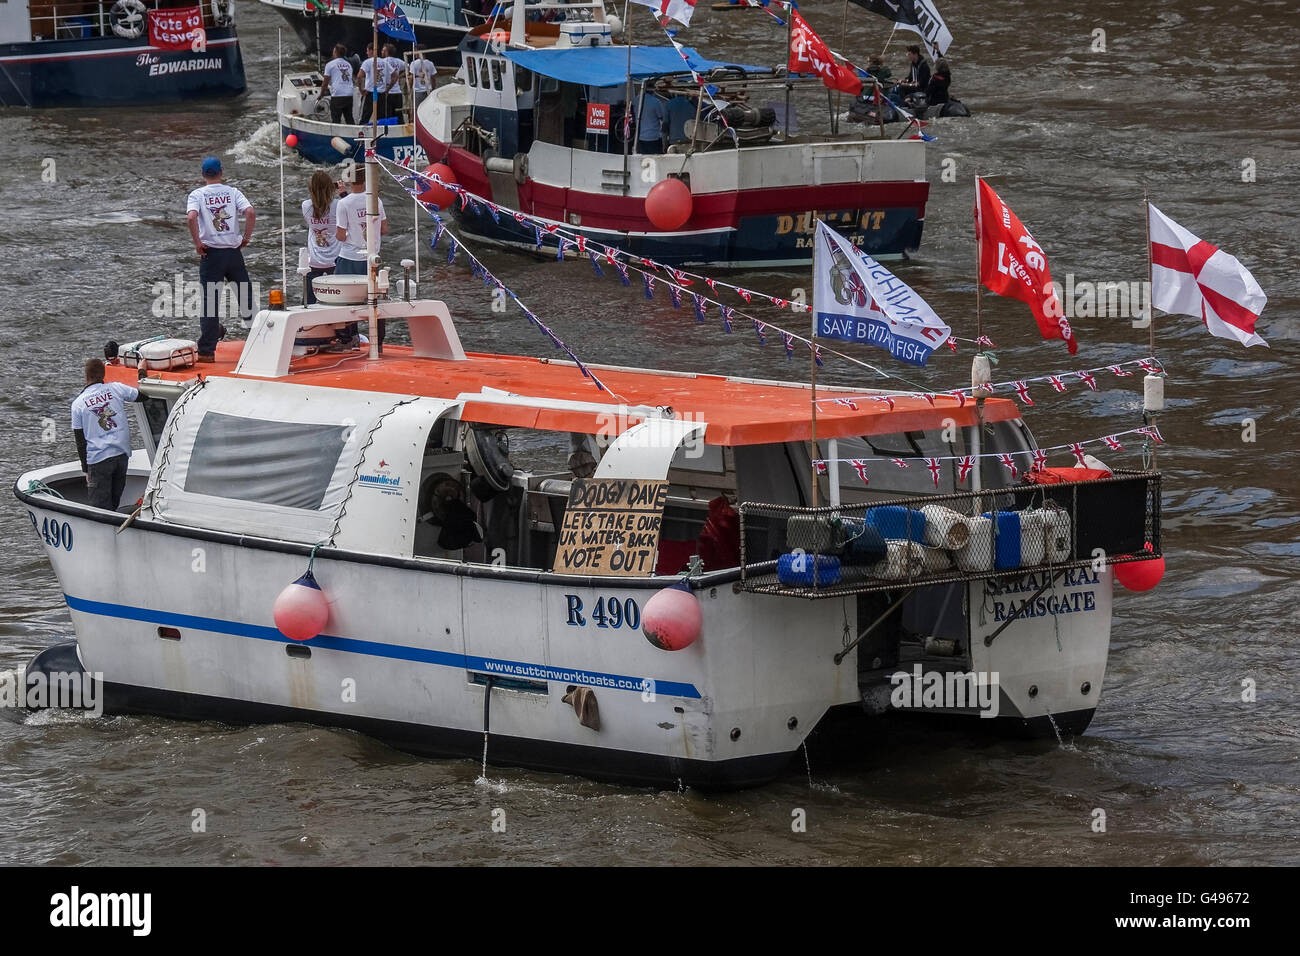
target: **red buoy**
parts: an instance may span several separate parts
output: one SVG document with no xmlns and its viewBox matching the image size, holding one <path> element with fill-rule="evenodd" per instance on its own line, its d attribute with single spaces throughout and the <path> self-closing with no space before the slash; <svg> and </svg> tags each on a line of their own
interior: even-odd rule
<svg viewBox="0 0 1300 956">
<path fill-rule="evenodd" d="M 295 134 L 291 133 L 286 136 L 285 141 L 286 145 L 291 148 L 297 147 L 298 138 Z"/>
<path fill-rule="evenodd" d="M 456 196 L 456 192 L 431 180 L 422 178 L 419 183 L 421 190 L 418 195 L 419 201 L 432 204 L 442 208 L 450 207 Z M 435 163 L 425 168 L 422 173 L 422 177 L 436 177 L 444 183 L 454 184 L 457 182 L 453 171 L 450 166 L 443 163 Z"/>
<path fill-rule="evenodd" d="M 277 629 L 288 638 L 295 641 L 308 641 L 323 631 L 329 619 L 329 603 L 309 569 L 304 575 L 284 588 L 277 597 L 273 606 L 273 616 Z"/>
<path fill-rule="evenodd" d="M 680 228 L 690 218 L 693 208 L 693 199 L 690 188 L 680 179 L 668 178 L 654 185 L 646 195 L 645 206 L 647 217 L 656 228 L 665 231 L 671 231 Z"/>
<path fill-rule="evenodd" d="M 1163 578 L 1166 568 L 1164 556 L 1158 558 L 1141 561 L 1124 562 L 1113 565 L 1115 577 L 1126 589 L 1136 592 L 1145 592 L 1154 588 Z M 1148 551 L 1153 551 L 1149 542 L 1144 548 Z"/>
<path fill-rule="evenodd" d="M 697 640 L 702 628 L 702 612 L 699 602 L 691 591 L 688 584 L 683 580 L 656 593 L 646 604 L 642 613 L 642 630 L 649 642 L 660 649 L 674 651 L 686 648 Z"/>
</svg>

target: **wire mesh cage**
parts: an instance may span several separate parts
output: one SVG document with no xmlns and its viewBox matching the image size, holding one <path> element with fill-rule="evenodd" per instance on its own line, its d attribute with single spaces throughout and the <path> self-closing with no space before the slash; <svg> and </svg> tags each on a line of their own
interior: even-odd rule
<svg viewBox="0 0 1300 956">
<path fill-rule="evenodd" d="M 1155 472 L 1117 472 L 1111 477 L 1081 482 L 1034 484 L 931 496 L 920 496 L 811 508 L 744 502 L 739 506 L 742 553 L 741 588 L 745 591 L 812 598 L 835 597 L 911 586 L 1024 575 L 1031 572 L 1160 558 L 1160 475 Z"/>
</svg>

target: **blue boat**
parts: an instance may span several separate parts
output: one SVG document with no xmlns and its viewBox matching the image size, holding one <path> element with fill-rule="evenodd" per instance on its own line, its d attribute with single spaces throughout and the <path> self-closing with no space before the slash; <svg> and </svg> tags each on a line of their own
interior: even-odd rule
<svg viewBox="0 0 1300 956">
<path fill-rule="evenodd" d="M 352 159 L 358 162 L 364 161 L 358 134 L 363 129 L 369 134 L 371 124 L 330 122 L 329 98 L 321 73 L 291 73 L 284 77 L 277 103 L 277 111 L 282 137 L 295 136 L 297 141 L 292 148 L 310 162 L 331 166 Z M 422 170 L 428 164 L 424 151 L 416 141 L 412 122 L 401 122 L 407 115 L 379 121 L 376 148 L 381 157 Z M 353 118 L 360 118 L 361 94 L 354 96 Z"/>
<path fill-rule="evenodd" d="M 246 84 L 231 0 L 208 0 L 200 5 L 169 0 L 110 0 L 52 3 L 41 0 L 8 0 L 0 4 L 0 106 L 53 107 L 120 107 L 237 96 L 245 91 Z M 193 31 L 190 46 L 170 50 L 150 43 L 150 22 L 158 16 L 187 6 L 199 9 L 202 26 Z"/>
</svg>

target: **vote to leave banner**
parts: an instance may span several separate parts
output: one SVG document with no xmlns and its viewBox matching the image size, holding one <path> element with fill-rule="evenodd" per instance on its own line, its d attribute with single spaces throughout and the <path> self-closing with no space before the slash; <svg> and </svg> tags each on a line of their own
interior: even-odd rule
<svg viewBox="0 0 1300 956">
<path fill-rule="evenodd" d="M 817 336 L 886 348 L 897 360 L 923 368 L 932 351 L 949 339 L 950 329 L 918 295 L 872 258 L 859 250 L 823 222 L 818 220 L 814 262 L 814 310 Z"/>
<path fill-rule="evenodd" d="M 610 130 L 611 105 L 599 103 L 589 103 L 587 107 L 586 130 L 590 134 L 608 134 Z"/>
<path fill-rule="evenodd" d="M 195 38 L 203 36 L 203 22 L 201 6 L 184 8 L 176 8 L 148 11 L 148 28 L 150 45 L 161 50 L 189 50 L 194 48 Z"/>
</svg>

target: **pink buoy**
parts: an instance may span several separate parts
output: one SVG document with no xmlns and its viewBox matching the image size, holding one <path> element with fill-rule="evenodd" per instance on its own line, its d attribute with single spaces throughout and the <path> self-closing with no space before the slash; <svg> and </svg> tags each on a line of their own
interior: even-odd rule
<svg viewBox="0 0 1300 956">
<path fill-rule="evenodd" d="M 277 597 L 273 606 L 273 616 L 277 629 L 288 638 L 295 641 L 308 641 L 323 631 L 328 621 L 330 611 L 328 601 L 309 569 L 304 575 L 284 588 Z"/>
<path fill-rule="evenodd" d="M 442 208 L 449 208 L 456 197 L 456 192 L 429 178 L 419 180 L 420 191 L 418 197 L 421 202 L 429 203 Z M 442 183 L 455 184 L 456 180 L 454 172 L 451 167 L 443 163 L 435 163 L 425 168 L 421 175 L 425 177 L 437 177 Z"/>
<path fill-rule="evenodd" d="M 669 231 L 676 230 L 686 223 L 690 217 L 693 209 L 693 199 L 690 188 L 681 179 L 669 178 L 654 185 L 648 192 L 645 202 L 646 216 L 658 230 Z"/>
<path fill-rule="evenodd" d="M 702 612 L 699 602 L 691 591 L 685 580 L 656 593 L 646 604 L 642 612 L 642 630 L 649 642 L 660 649 L 674 651 L 686 648 L 699 638 L 702 627 Z"/>
<path fill-rule="evenodd" d="M 286 136 L 285 141 L 286 145 L 290 148 L 295 148 L 298 143 L 298 138 L 295 134 L 291 133 Z"/>
<path fill-rule="evenodd" d="M 1166 568 L 1164 556 L 1143 561 L 1124 562 L 1113 565 L 1115 577 L 1126 589 L 1136 592 L 1145 592 L 1154 588 L 1163 578 Z M 1144 547 L 1148 551 L 1153 551 L 1152 547 L 1149 543 Z"/>
</svg>

